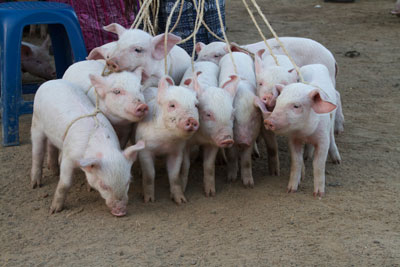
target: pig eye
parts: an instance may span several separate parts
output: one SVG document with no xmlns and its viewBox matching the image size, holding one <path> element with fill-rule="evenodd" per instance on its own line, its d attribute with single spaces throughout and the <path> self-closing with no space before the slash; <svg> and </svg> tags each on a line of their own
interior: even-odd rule
<svg viewBox="0 0 400 267">
<path fill-rule="evenodd" d="M 171 108 L 175 108 L 175 104 L 170 104 L 169 107 Z"/>
<path fill-rule="evenodd" d="M 135 48 L 135 52 L 137 53 L 141 53 L 142 51 L 143 50 L 139 48 Z"/>
<path fill-rule="evenodd" d="M 301 106 L 296 104 L 292 106 L 295 108 L 296 109 L 300 107 Z"/>
<path fill-rule="evenodd" d="M 264 84 L 261 82 L 259 82 L 259 86 L 262 86 Z"/>
<path fill-rule="evenodd" d="M 208 117 L 211 117 L 211 114 L 210 113 L 206 113 L 207 118 Z"/>
<path fill-rule="evenodd" d="M 116 89 L 112 91 L 113 93 L 117 95 L 120 94 L 120 90 Z"/>
<path fill-rule="evenodd" d="M 194 106 L 198 109 L 199 109 L 199 105 L 197 104 Z"/>
<path fill-rule="evenodd" d="M 216 54 L 215 53 L 214 57 L 217 58 L 220 56 Z"/>
</svg>

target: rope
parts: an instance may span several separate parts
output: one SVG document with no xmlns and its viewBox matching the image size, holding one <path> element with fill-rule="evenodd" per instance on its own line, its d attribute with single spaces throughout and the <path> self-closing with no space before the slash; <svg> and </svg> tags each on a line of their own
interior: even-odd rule
<svg viewBox="0 0 400 267">
<path fill-rule="evenodd" d="M 219 19 L 221 27 L 221 30 L 223 34 L 230 56 L 234 69 L 236 75 L 237 73 L 237 67 L 234 61 L 234 60 L 231 49 L 230 44 L 225 32 L 224 25 L 222 19 L 219 3 L 219 1 L 218 0 L 214 0 L 216 1 L 216 5 Z"/>
<path fill-rule="evenodd" d="M 247 3 L 246 0 L 242 0 L 242 1 L 246 8 L 251 18 L 259 33 L 268 49 L 271 55 L 274 59 L 275 62 L 278 67 L 279 65 L 278 60 L 274 53 L 273 53 L 272 49 L 267 42 L 267 40 L 259 26 L 256 20 Z"/>
<path fill-rule="evenodd" d="M 69 130 L 74 123 L 81 119 L 88 117 L 94 117 L 96 124 L 96 129 L 99 125 L 99 123 L 97 117 L 96 117 L 98 113 L 102 113 L 100 109 L 99 108 L 99 98 L 97 93 L 95 90 L 96 98 L 96 104 L 94 112 L 90 114 L 84 115 L 81 116 L 75 119 L 71 122 L 69 124 L 67 127 L 63 136 L 63 140 L 65 140 L 65 138 L 67 135 Z M 113 71 L 108 69 L 107 66 L 108 65 L 105 65 L 101 75 L 104 76 L 102 77 L 107 76 L 114 72 Z M 88 93 L 93 87 L 93 85 L 91 85 L 85 92 L 85 94 L 89 94 Z M 108 70 L 107 74 L 106 71 L 106 70 Z"/>
<path fill-rule="evenodd" d="M 173 27 L 172 28 L 169 32 L 170 33 L 172 33 L 174 31 L 178 24 L 180 20 L 180 16 L 181 17 L 184 4 L 184 0 L 182 0 L 181 3 L 178 15 L 178 17 Z"/>
<path fill-rule="evenodd" d="M 143 19 L 146 14 L 145 10 L 148 8 L 152 0 L 145 0 L 136 17 L 133 23 L 130 28 L 131 29 L 137 29 L 140 25 Z"/>
<path fill-rule="evenodd" d="M 293 59 L 289 54 L 282 42 L 281 42 L 279 38 L 266 18 L 258 5 L 255 0 L 251 0 L 253 4 L 257 10 L 259 14 L 262 18 L 277 41 L 286 55 L 289 59 L 295 68 L 299 76 L 301 82 L 304 83 L 304 80 L 299 68 L 296 64 Z M 246 0 L 242 0 L 244 1 Z"/>
<path fill-rule="evenodd" d="M 204 10 L 204 6 L 205 0 L 201 1 L 202 0 L 199 0 L 199 6 L 201 5 L 200 13 L 196 13 L 199 15 L 196 18 L 195 26 L 195 30 L 193 32 L 193 45 L 192 54 L 191 58 L 192 72 L 194 72 L 194 60 L 195 54 L 196 36 L 198 31 L 201 25 L 201 21 L 203 20 Z"/>
<path fill-rule="evenodd" d="M 181 44 L 186 42 L 192 38 L 193 38 L 194 35 L 197 34 L 198 31 L 201 25 L 200 23 L 196 29 L 196 27 L 199 15 L 199 12 L 197 11 L 196 4 L 196 0 L 193 0 L 193 3 L 196 9 L 197 16 L 196 17 L 195 24 L 195 28 L 191 34 L 187 37 L 179 42 L 178 44 Z M 202 9 L 200 11 L 201 21 L 203 21 L 202 18 L 204 14 L 204 1 L 202 2 L 199 0 L 199 7 L 201 3 L 201 7 Z"/>
<path fill-rule="evenodd" d="M 164 59 L 165 75 L 169 74 L 168 73 L 167 55 L 167 48 L 168 32 L 169 26 L 170 26 L 173 14 L 180 0 L 176 0 L 176 1 L 171 11 L 166 24 L 164 39 Z"/>
</svg>

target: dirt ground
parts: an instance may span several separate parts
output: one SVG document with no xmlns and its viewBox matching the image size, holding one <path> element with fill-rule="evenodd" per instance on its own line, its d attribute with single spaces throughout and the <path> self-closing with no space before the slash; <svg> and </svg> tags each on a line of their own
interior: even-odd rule
<svg viewBox="0 0 400 267">
<path fill-rule="evenodd" d="M 399 266 L 400 262 L 400 119 L 400 18 L 388 14 L 394 4 L 393 0 L 360 0 L 350 4 L 326 3 L 320 0 L 258 0 L 279 36 L 295 36 L 312 38 L 320 42 L 333 52 L 339 65 L 337 88 L 341 93 L 345 118 L 345 132 L 336 139 L 342 158 L 341 166 L 327 162 L 326 196 L 320 200 L 312 197 L 313 185 L 311 161 L 306 163 L 307 177 L 296 194 L 286 194 L 289 172 L 289 156 L 285 138 L 279 138 L 281 177 L 268 176 L 265 150 L 262 145 L 263 158 L 254 161 L 255 189 L 246 189 L 238 182 L 231 184 L 226 183 L 226 166 L 217 167 L 217 195 L 213 198 L 204 197 L 202 189 L 202 168 L 198 162 L 192 169 L 187 192 L 188 203 L 179 207 L 170 200 L 165 168 L 161 165 L 157 168 L 156 203 L 144 204 L 140 194 L 141 179 L 135 166 L 134 179 L 129 194 L 128 216 L 121 218 L 113 217 L 98 192 L 86 192 L 83 173 L 77 172 L 75 184 L 68 195 L 63 212 L 50 216 L 48 212 L 58 179 L 44 170 L 43 188 L 30 189 L 29 174 L 31 163 L 30 127 L 31 115 L 23 116 L 20 121 L 21 146 L 0 148 L 0 266 L 184 266 L 373 266 Z M 226 9 L 229 39 L 242 44 L 261 40 L 240 0 L 229 0 Z M 357 50 L 361 56 L 352 58 L 345 57 L 346 51 Z"/>
</svg>

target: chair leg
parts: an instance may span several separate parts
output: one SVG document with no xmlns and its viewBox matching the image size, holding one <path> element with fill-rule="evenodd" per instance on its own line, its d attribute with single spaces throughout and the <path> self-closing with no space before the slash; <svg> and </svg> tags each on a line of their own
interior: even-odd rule
<svg viewBox="0 0 400 267">
<path fill-rule="evenodd" d="M 1 71 L 2 75 L 1 84 L 1 98 L 2 120 L 2 137 L 3 135 L 2 146 L 8 146 L 19 145 L 19 106 L 22 102 L 21 87 L 21 79 L 20 48 L 21 37 L 15 36 L 16 30 L 8 30 L 2 44 L 0 46 L 3 47 L 0 58 L 2 58 L 1 63 Z M 13 37 L 11 33 L 15 35 Z M 18 49 L 14 48 L 18 47 Z"/>
<path fill-rule="evenodd" d="M 48 27 L 51 38 L 54 54 L 56 70 L 57 74 L 57 78 L 61 78 L 68 67 L 73 63 L 72 58 L 70 40 L 69 40 L 65 29 L 62 24 L 49 24 Z"/>
</svg>

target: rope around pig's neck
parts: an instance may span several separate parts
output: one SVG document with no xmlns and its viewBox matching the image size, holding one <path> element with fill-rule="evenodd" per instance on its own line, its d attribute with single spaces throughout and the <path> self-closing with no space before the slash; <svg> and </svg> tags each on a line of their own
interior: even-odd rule
<svg viewBox="0 0 400 267">
<path fill-rule="evenodd" d="M 63 140 L 65 140 L 66 137 L 69 131 L 69 130 L 74 123 L 81 119 L 89 117 L 93 117 L 95 121 L 96 125 L 95 124 L 95 129 L 99 127 L 99 122 L 96 116 L 98 115 L 96 114 L 102 113 L 100 109 L 99 108 L 99 97 L 97 92 L 95 89 L 96 99 L 96 103 L 95 110 L 90 114 L 83 115 L 76 118 L 71 122 L 69 124 L 67 127 L 63 136 Z M 106 64 L 104 67 L 101 75 L 104 77 L 104 76 L 108 76 L 110 74 L 114 72 L 106 67 L 108 66 Z M 88 93 L 93 86 L 92 85 L 86 90 L 85 94 L 89 94 Z M 106 71 L 106 70 L 108 70 L 107 74 Z"/>
</svg>

